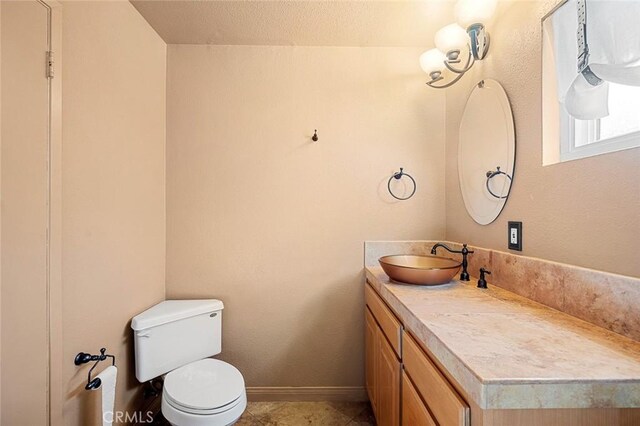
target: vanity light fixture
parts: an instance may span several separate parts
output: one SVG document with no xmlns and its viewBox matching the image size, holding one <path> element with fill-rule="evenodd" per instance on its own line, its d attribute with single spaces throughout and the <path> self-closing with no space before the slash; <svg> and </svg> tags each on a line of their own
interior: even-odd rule
<svg viewBox="0 0 640 426">
<path fill-rule="evenodd" d="M 420 56 L 420 66 L 431 78 L 426 84 L 434 88 L 446 88 L 452 86 L 474 65 L 475 61 L 484 59 L 488 51 L 489 45 L 489 35 L 485 28 L 483 23 L 489 21 L 495 10 L 497 0 L 459 0 L 455 6 L 456 23 L 449 24 L 438 31 L 435 36 L 435 43 L 436 47 L 427 51 Z M 438 83 L 446 79 L 442 74 L 447 70 L 456 76 L 448 82 Z M 463 66 L 461 57 L 465 52 L 467 57 Z"/>
</svg>

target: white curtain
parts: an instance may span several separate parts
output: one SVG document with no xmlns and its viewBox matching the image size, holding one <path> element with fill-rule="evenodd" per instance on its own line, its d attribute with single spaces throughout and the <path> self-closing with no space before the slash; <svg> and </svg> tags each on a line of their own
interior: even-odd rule
<svg viewBox="0 0 640 426">
<path fill-rule="evenodd" d="M 587 40 L 590 55 L 588 63 L 593 73 L 605 82 L 597 86 L 592 86 L 578 73 L 577 64 L 578 51 L 577 38 L 578 20 L 576 0 L 570 0 L 552 15 L 558 86 L 558 98 L 570 115 L 583 120 L 601 118 L 608 115 L 608 100 L 609 82 L 640 87 L 640 0 L 587 0 Z"/>
</svg>

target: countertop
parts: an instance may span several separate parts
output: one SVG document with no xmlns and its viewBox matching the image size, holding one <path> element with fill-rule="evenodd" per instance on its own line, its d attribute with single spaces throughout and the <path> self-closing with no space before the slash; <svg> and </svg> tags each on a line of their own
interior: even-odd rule
<svg viewBox="0 0 640 426">
<path fill-rule="evenodd" d="M 481 409 L 628 407 L 640 407 L 640 343 L 532 301 L 492 285 L 486 290 L 478 289 L 474 278 L 469 282 L 454 281 L 445 285 L 432 287 L 404 285 L 391 281 L 380 267 L 366 267 L 367 280 L 395 312 L 408 330 L 423 343 Z"/>
</svg>

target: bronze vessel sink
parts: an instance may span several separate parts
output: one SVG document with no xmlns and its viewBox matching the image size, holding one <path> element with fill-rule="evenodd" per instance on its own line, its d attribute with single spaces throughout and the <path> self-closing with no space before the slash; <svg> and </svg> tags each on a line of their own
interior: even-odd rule
<svg viewBox="0 0 640 426">
<path fill-rule="evenodd" d="M 436 285 L 448 283 L 452 280 L 461 267 L 461 262 L 452 259 L 435 256 L 425 255 L 392 255 L 381 257 L 378 261 L 385 272 L 392 280 L 404 283 L 419 285 Z"/>
</svg>

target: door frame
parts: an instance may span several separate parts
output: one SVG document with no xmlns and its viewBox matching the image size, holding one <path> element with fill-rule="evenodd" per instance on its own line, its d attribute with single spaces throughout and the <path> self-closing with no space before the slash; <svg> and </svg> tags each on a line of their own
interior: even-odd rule
<svg viewBox="0 0 640 426">
<path fill-rule="evenodd" d="M 47 256 L 47 323 L 48 333 L 47 352 L 48 364 L 48 390 L 47 413 L 50 426 L 63 426 L 63 404 L 64 398 L 62 377 L 63 363 L 62 322 L 62 75 L 61 71 L 62 59 L 62 4 L 55 0 L 36 0 L 48 10 L 48 50 L 53 52 L 54 70 L 53 78 L 49 78 L 49 106 L 48 157 L 48 196 L 49 206 Z"/>
</svg>

